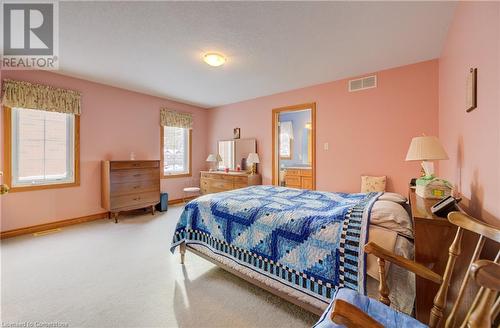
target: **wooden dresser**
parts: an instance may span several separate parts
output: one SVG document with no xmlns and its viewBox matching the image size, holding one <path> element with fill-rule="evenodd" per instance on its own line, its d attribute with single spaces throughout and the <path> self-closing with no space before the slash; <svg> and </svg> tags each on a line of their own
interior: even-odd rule
<svg viewBox="0 0 500 328">
<path fill-rule="evenodd" d="M 231 172 L 227 173 L 220 171 L 201 171 L 200 182 L 201 190 L 202 194 L 214 193 L 219 192 L 231 190 L 241 188 L 253 185 L 260 185 L 262 182 L 261 176 L 258 174 L 251 175 L 251 174 L 244 172 Z"/>
<path fill-rule="evenodd" d="M 448 249 L 452 241 L 456 230 L 447 219 L 433 215 L 430 209 L 432 205 L 438 202 L 438 199 L 425 199 L 418 196 L 413 188 L 410 188 L 409 197 L 414 228 L 415 261 L 428 267 L 439 274 L 443 274 L 448 256 Z M 416 318 L 422 322 L 428 322 L 430 313 L 433 303 L 433 299 L 437 292 L 439 285 L 417 276 L 416 279 Z"/>
<path fill-rule="evenodd" d="M 312 169 L 286 168 L 285 171 L 285 187 L 314 190 L 312 174 Z"/>
<path fill-rule="evenodd" d="M 101 197 L 102 207 L 106 209 L 109 213 L 109 218 L 114 218 L 116 223 L 119 212 L 136 209 L 150 207 L 153 215 L 155 210 L 155 206 L 160 200 L 160 161 L 156 160 L 142 161 L 102 161 L 101 170 Z"/>
</svg>

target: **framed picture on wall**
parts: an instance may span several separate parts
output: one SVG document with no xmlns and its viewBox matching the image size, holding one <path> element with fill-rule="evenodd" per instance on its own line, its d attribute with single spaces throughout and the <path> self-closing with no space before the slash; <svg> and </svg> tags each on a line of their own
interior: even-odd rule
<svg viewBox="0 0 500 328">
<path fill-rule="evenodd" d="M 470 112 L 476 108 L 477 106 L 477 68 L 470 68 L 470 70 L 467 77 L 466 90 L 466 112 Z"/>
<path fill-rule="evenodd" d="M 234 128 L 233 131 L 233 138 L 236 139 L 240 139 L 240 128 Z"/>
</svg>

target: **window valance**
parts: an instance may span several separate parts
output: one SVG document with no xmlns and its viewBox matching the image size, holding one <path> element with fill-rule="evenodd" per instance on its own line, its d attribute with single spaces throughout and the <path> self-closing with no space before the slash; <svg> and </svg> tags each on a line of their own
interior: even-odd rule
<svg viewBox="0 0 500 328">
<path fill-rule="evenodd" d="M 161 108 L 160 113 L 160 124 L 163 126 L 183 128 L 192 128 L 192 115 L 189 113 L 181 113 L 170 110 L 165 108 Z"/>
<path fill-rule="evenodd" d="M 81 96 L 79 92 L 60 88 L 22 81 L 17 81 L 6 79 L 3 82 L 3 92 L 2 101 L 3 105 L 10 107 L 18 107 L 22 108 L 33 109 L 79 115 L 81 114 Z"/>
</svg>

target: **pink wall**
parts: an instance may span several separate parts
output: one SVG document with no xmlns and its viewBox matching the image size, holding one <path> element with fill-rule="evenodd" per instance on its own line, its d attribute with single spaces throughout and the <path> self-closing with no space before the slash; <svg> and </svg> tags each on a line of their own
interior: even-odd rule
<svg viewBox="0 0 500 328">
<path fill-rule="evenodd" d="M 500 223 L 500 21 L 500 2 L 462 2 L 457 7 L 454 19 L 450 27 L 439 63 L 439 132 L 440 138 L 451 159 L 441 163 L 440 170 L 442 176 L 456 183 L 469 206 L 471 214 L 479 216 L 490 222 Z M 465 94 L 466 76 L 470 67 L 478 67 L 478 107 L 471 113 L 465 113 Z"/>
<path fill-rule="evenodd" d="M 91 82 L 42 71 L 3 71 L 1 77 L 36 82 L 77 90 L 82 93 L 82 109 L 80 147 L 81 183 L 80 187 L 11 193 L 2 197 L 1 210 L 1 227 L 2 231 L 54 221 L 78 217 L 103 212 L 100 203 L 100 161 L 104 159 L 129 159 L 129 154 L 133 151 L 138 159 L 160 159 L 160 140 L 159 109 L 164 106 L 177 110 L 193 113 L 194 120 L 193 133 L 193 167 L 194 177 L 198 176 L 197 172 L 205 168 L 207 128 L 206 124 L 207 110 L 172 101 Z M 189 183 L 189 179 L 166 179 L 161 182 L 162 190 L 169 192 L 170 199 L 181 198 L 181 188 Z M 3 137 L 3 123 L 1 133 Z"/>
<path fill-rule="evenodd" d="M 3 171 L 3 121 L 3 110 L 4 109 L 0 108 L 0 143 L 1 147 L 0 154 L 0 171 L 4 172 Z M 0 196 L 0 232 L 1 230 L 1 222 L 3 221 L 2 210 L 2 202 L 3 196 Z M 0 68 L 0 90 L 2 90 L 1 86 L 2 82 L 2 71 Z M 3 177 L 0 177 L 0 184 L 2 184 L 4 180 L 3 181 Z"/>
<path fill-rule="evenodd" d="M 434 60 L 378 72 L 378 88 L 351 93 L 347 92 L 347 80 L 341 80 L 246 101 L 209 110 L 209 125 L 208 152 L 215 152 L 217 140 L 231 138 L 233 127 L 240 127 L 243 138 L 256 138 L 258 143 L 258 151 L 261 161 L 260 170 L 265 184 L 271 183 L 272 133 L 271 112 L 273 108 L 310 102 L 317 102 L 317 145 L 317 190 L 356 192 L 360 191 L 360 175 L 387 175 L 389 179 L 387 188 L 406 195 L 409 179 L 419 174 L 419 164 L 404 161 L 411 138 L 421 134 L 438 135 L 438 61 Z M 329 151 L 324 151 L 323 144 L 329 142 Z"/>
<path fill-rule="evenodd" d="M 199 170 L 206 167 L 205 160 L 207 153 L 215 151 L 217 140 L 231 138 L 233 127 L 240 127 L 243 138 L 256 138 L 261 159 L 260 171 L 266 184 L 271 183 L 271 112 L 273 108 L 309 102 L 317 102 L 317 190 L 359 192 L 360 175 L 388 175 L 388 189 L 406 194 L 408 180 L 419 173 L 418 163 L 407 163 L 404 159 L 411 138 L 422 133 L 439 136 L 450 157 L 450 161 L 441 161 L 439 174 L 457 184 L 473 214 L 492 222 L 500 222 L 500 88 L 500 3 L 463 2 L 458 6 L 440 59 L 419 63 L 378 72 L 378 88 L 352 93 L 347 92 L 347 80 L 336 81 L 206 110 L 184 104 L 91 82 L 42 71 L 0 71 L 0 77 L 38 82 L 77 90 L 82 93 L 81 141 L 81 186 L 73 188 L 12 193 L 0 198 L 1 231 L 102 212 L 100 205 L 100 179 L 99 164 L 102 159 L 127 159 L 132 150 L 139 159 L 159 159 L 160 153 L 159 107 L 165 106 L 194 114 L 193 144 L 193 172 L 196 180 Z M 465 113 L 465 77 L 469 67 L 478 67 L 478 108 L 469 114 Z M 162 190 L 169 192 L 171 199 L 179 198 L 181 188 L 190 183 L 190 179 L 162 179 Z M 322 149 L 325 142 L 329 142 L 329 151 Z M 3 137 L 3 129 L 0 134 L 0 145 Z"/>
</svg>

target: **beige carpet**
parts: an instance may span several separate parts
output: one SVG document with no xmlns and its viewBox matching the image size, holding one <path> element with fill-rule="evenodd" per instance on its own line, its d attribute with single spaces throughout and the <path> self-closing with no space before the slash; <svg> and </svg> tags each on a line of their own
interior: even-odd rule
<svg viewBox="0 0 500 328">
<path fill-rule="evenodd" d="M 58 233 L 38 237 L 26 236 L 4 240 L 1 244 L 1 312 L 2 328 L 16 323 L 50 324 L 56 327 L 309 327 L 316 321 L 317 317 L 230 274 L 193 254 L 187 253 L 185 267 L 179 265 L 179 254 L 172 255 L 169 251 L 170 240 L 182 207 L 176 206 L 164 214 L 132 216 L 124 218 L 117 225 L 105 219 L 67 228 Z"/>
</svg>

